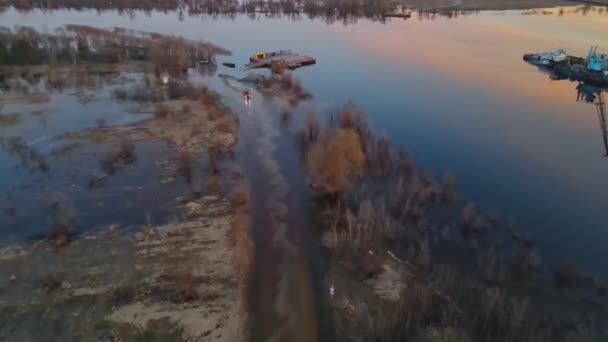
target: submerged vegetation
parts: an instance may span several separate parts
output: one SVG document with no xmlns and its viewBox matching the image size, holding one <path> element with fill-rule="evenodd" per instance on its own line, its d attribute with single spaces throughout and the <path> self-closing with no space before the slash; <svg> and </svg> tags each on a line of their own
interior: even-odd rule
<svg viewBox="0 0 608 342">
<path fill-rule="evenodd" d="M 339 339 L 345 341 L 571 341 L 585 337 L 592 341 L 606 339 L 606 332 L 601 328 L 608 318 L 607 304 L 602 294 L 602 282 L 579 272 L 573 264 L 566 263 L 557 270 L 555 281 L 545 276 L 541 259 L 531 239 L 517 232 L 512 221 L 503 221 L 497 213 L 482 214 L 476 206 L 457 195 L 454 177 L 448 174 L 441 183 L 431 175 L 416 168 L 405 152 L 393 153 L 387 139 L 373 134 L 360 110 L 349 104 L 325 127 L 319 128 L 314 115 L 310 117 L 300 139 L 313 190 L 324 195 L 317 199 L 318 217 L 322 227 L 323 243 L 331 251 L 332 265 L 327 280 L 339 284 L 339 294 L 332 300 Z M 580 318 L 580 312 L 586 312 L 592 319 Z"/>
</svg>

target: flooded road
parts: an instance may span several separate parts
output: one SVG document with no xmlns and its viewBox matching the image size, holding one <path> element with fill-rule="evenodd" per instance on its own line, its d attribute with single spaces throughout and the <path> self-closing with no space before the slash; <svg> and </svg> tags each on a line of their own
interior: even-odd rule
<svg viewBox="0 0 608 342">
<path fill-rule="evenodd" d="M 301 167 L 293 135 L 289 132 L 283 135 L 280 119 L 280 106 L 271 98 L 233 80 L 228 80 L 220 90 L 225 96 L 222 101 L 238 114 L 240 125 L 239 144 L 237 150 L 237 159 L 244 170 L 251 189 L 251 232 L 255 246 L 250 296 L 252 303 L 252 341 L 282 341 L 287 339 L 295 341 L 334 341 L 330 334 L 334 329 L 327 326 L 320 329 L 321 320 L 326 325 L 331 323 L 323 309 L 325 299 L 323 286 L 320 282 L 323 277 L 318 252 L 314 251 L 312 226 L 305 175 Z M 246 90 L 252 94 L 252 101 L 245 101 L 242 94 Z"/>
</svg>

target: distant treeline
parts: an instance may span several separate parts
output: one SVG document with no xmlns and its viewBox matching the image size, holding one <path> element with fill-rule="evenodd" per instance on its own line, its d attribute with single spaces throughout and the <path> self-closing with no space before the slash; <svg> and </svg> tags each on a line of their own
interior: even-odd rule
<svg viewBox="0 0 608 342">
<path fill-rule="evenodd" d="M 192 41 L 181 38 L 146 32 L 132 31 L 120 28 L 109 30 L 77 25 L 69 25 L 49 33 L 41 33 L 29 27 L 18 27 L 13 30 L 6 28 L 0 28 L 0 65 L 75 64 L 81 62 L 104 63 L 116 63 L 129 60 L 134 61 L 149 61 L 153 63 L 160 69 L 186 68 L 192 66 L 195 61 L 202 59 L 210 60 L 217 54 L 229 54 L 229 51 L 208 43 Z"/>
</svg>

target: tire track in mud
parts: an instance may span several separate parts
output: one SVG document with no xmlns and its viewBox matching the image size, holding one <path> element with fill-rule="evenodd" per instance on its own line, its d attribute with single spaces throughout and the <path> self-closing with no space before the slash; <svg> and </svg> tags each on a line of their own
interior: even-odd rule
<svg viewBox="0 0 608 342">
<path fill-rule="evenodd" d="M 251 289 L 252 341 L 283 341 L 287 340 L 313 342 L 318 340 L 318 328 L 315 305 L 316 301 L 314 294 L 308 261 L 303 256 L 298 245 L 290 240 L 288 225 L 290 212 L 289 202 L 290 186 L 288 179 L 283 173 L 279 162 L 276 157 L 277 141 L 281 134 L 273 119 L 271 109 L 273 103 L 252 104 L 252 110 L 248 110 L 235 99 L 240 93 L 230 98 L 231 106 L 239 115 L 240 121 L 239 146 L 238 155 L 243 156 L 242 162 L 252 190 L 251 199 L 252 216 L 251 223 L 254 246 L 254 257 Z M 261 100 L 262 95 L 254 94 Z"/>
</svg>

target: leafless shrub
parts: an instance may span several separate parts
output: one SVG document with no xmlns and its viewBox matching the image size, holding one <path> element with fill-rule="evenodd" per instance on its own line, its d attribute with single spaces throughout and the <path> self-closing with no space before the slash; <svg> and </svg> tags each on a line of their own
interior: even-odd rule
<svg viewBox="0 0 608 342">
<path fill-rule="evenodd" d="M 454 175 L 450 173 L 445 176 L 443 181 L 441 193 L 441 200 L 446 203 L 451 203 L 455 200 L 456 194 L 456 184 L 455 177 Z"/>
<path fill-rule="evenodd" d="M 572 289 L 587 288 L 593 284 L 593 278 L 590 276 L 579 271 L 574 263 L 566 261 L 567 262 L 562 262 L 555 276 L 555 284 L 558 289 Z"/>
<path fill-rule="evenodd" d="M 42 284 L 47 292 L 51 292 L 59 288 L 60 287 L 63 280 L 62 276 L 56 273 L 50 273 L 43 276 L 42 276 L 40 280 Z"/>
<path fill-rule="evenodd" d="M 471 340 L 469 336 L 465 332 L 458 329 L 454 327 L 449 327 L 439 328 L 433 327 L 427 329 L 423 336 L 419 336 L 415 341 L 420 342 L 470 342 Z"/>
<path fill-rule="evenodd" d="M 53 242 L 54 246 L 58 248 L 64 247 L 73 241 L 73 234 L 72 227 L 66 222 L 56 222 L 51 225 L 49 232 L 48 239 Z"/>
<path fill-rule="evenodd" d="M 62 199 L 60 195 L 56 193 L 55 193 L 51 195 L 49 202 L 49 204 L 51 211 L 55 211 L 59 209 L 61 205 L 62 201 Z"/>
<path fill-rule="evenodd" d="M 505 282 L 507 278 L 507 271 L 505 268 L 505 263 L 501 255 L 495 251 L 491 250 L 486 252 L 480 253 L 477 258 L 478 264 L 479 269 L 481 277 L 484 281 L 494 284 L 501 284 Z"/>
<path fill-rule="evenodd" d="M 22 166 L 30 169 L 39 171 L 45 173 L 49 170 L 49 166 L 47 162 L 46 157 L 38 152 L 37 149 L 32 146 L 27 145 L 23 139 L 19 137 L 14 137 L 9 139 L 9 141 L 7 150 L 9 154 L 13 154 L 18 156 L 20 160 Z"/>
<path fill-rule="evenodd" d="M 74 237 L 74 226 L 76 222 L 76 210 L 70 206 L 64 204 L 64 201 L 61 196 L 54 193 L 49 202 L 51 215 L 52 224 L 49 228 L 48 236 L 48 240 L 52 242 L 57 249 L 65 246 L 72 242 Z"/>
<path fill-rule="evenodd" d="M 116 100 L 121 101 L 126 101 L 128 97 L 128 93 L 126 90 L 122 89 L 114 89 L 113 91 L 113 95 Z"/>
<path fill-rule="evenodd" d="M 246 186 L 244 182 L 240 182 L 235 185 L 235 186 L 232 193 L 232 200 L 235 205 L 240 206 L 246 206 L 249 200 L 249 190 L 248 186 Z"/>
<path fill-rule="evenodd" d="M 231 133 L 235 131 L 233 121 L 229 118 L 225 117 L 215 122 L 215 128 L 218 132 L 223 133 Z"/>
<path fill-rule="evenodd" d="M 481 296 L 479 318 L 480 322 L 479 322 L 481 330 L 485 329 L 491 324 L 496 324 L 496 318 L 500 319 L 502 313 L 504 309 L 505 303 L 504 297 L 502 291 L 496 287 L 486 288 Z"/>
<path fill-rule="evenodd" d="M 399 152 L 398 157 L 397 168 L 405 178 L 405 179 L 409 179 L 410 178 L 414 175 L 416 168 L 413 161 L 409 158 L 406 152 L 402 149 Z"/>
<path fill-rule="evenodd" d="M 386 307 L 381 316 L 372 317 L 364 329 L 364 341 L 409 341 L 425 333 L 425 328 L 430 320 L 437 315 L 444 306 L 440 297 L 429 287 L 419 282 L 416 282 L 403 291 L 397 304 L 390 307 Z"/>
<path fill-rule="evenodd" d="M 203 182 L 198 178 L 196 178 L 192 180 L 191 185 L 192 194 L 193 198 L 197 198 L 204 194 Z"/>
<path fill-rule="evenodd" d="M 116 172 L 117 169 L 123 166 L 128 165 L 135 163 L 136 159 L 135 151 L 135 147 L 132 142 L 127 140 L 123 140 L 120 144 L 120 149 L 115 152 L 110 152 L 104 155 L 104 157 L 100 160 L 100 164 L 103 171 L 110 175 Z"/>
<path fill-rule="evenodd" d="M 98 118 L 96 122 L 98 128 L 102 129 L 107 127 L 107 124 L 105 118 Z"/>
<path fill-rule="evenodd" d="M 476 234 L 480 234 L 485 225 L 483 217 L 479 213 L 477 208 L 472 202 L 467 202 L 462 210 L 463 225 L 462 230 L 464 235 Z"/>
<path fill-rule="evenodd" d="M 294 80 L 291 74 L 290 73 L 286 73 L 282 75 L 280 85 L 281 83 L 282 88 L 286 90 L 290 90 L 294 81 Z"/>
<path fill-rule="evenodd" d="M 280 116 L 281 120 L 281 124 L 286 125 L 291 121 L 291 111 L 286 109 L 286 110 L 281 111 L 281 115 Z"/>
<path fill-rule="evenodd" d="M 189 185 L 192 181 L 193 166 L 194 158 L 192 152 L 186 150 L 182 150 L 179 152 L 178 163 L 178 170 L 180 174 Z"/>
<path fill-rule="evenodd" d="M 89 179 L 88 186 L 89 189 L 93 189 L 100 188 L 105 185 L 105 181 L 107 180 L 108 176 L 109 175 L 103 172 L 97 172 L 93 174 L 92 174 Z"/>
<path fill-rule="evenodd" d="M 435 188 L 433 184 L 428 184 L 424 186 L 423 186 L 418 193 L 417 200 L 418 204 L 422 207 L 424 207 L 430 203 L 434 201 L 437 195 L 437 191 Z"/>
<path fill-rule="evenodd" d="M 200 100 L 204 105 L 209 106 L 213 106 L 217 105 L 219 99 L 219 95 L 217 93 L 210 91 L 205 91 L 201 96 Z"/>
<path fill-rule="evenodd" d="M 225 112 L 217 108 L 210 108 L 208 112 L 208 119 L 211 121 L 216 121 L 224 117 L 226 114 Z"/>
<path fill-rule="evenodd" d="M 133 89 L 131 95 L 131 99 L 138 102 L 156 102 L 163 101 L 164 97 L 162 93 L 153 88 L 149 88 L 144 86 L 138 86 Z"/>
<path fill-rule="evenodd" d="M 512 297 L 509 303 L 509 322 L 511 333 L 516 336 L 519 336 L 519 334 L 522 329 L 522 327 L 525 323 L 524 318 L 525 320 L 528 308 L 528 299 L 526 298 L 521 299 Z"/>
<path fill-rule="evenodd" d="M 534 239 L 528 234 L 523 234 L 512 229 L 510 232 L 510 235 L 514 242 L 527 249 L 532 249 L 534 246 Z"/>
<path fill-rule="evenodd" d="M 46 159 L 43 155 L 39 154 L 32 149 L 31 151 L 30 149 L 30 156 L 31 160 L 35 163 L 35 168 L 41 172 L 45 173 L 49 170 L 49 166 L 48 163 Z"/>
<path fill-rule="evenodd" d="M 215 146 L 211 145 L 213 146 L 209 146 L 207 150 L 209 171 L 213 174 L 217 174 L 220 172 L 219 163 L 219 149 Z"/>
<path fill-rule="evenodd" d="M 154 114 L 155 118 L 160 119 L 164 119 L 168 118 L 170 114 L 170 110 L 168 106 L 163 104 L 158 104 L 155 106 L 155 110 Z"/>
<path fill-rule="evenodd" d="M 213 174 L 208 178 L 207 185 L 207 191 L 210 193 L 217 194 L 221 194 L 223 191 L 223 183 L 222 179 L 219 175 L 215 174 Z"/>
<path fill-rule="evenodd" d="M 317 116 L 315 111 L 309 111 L 307 116 L 306 127 L 306 133 L 308 137 L 309 142 L 312 142 L 316 140 L 319 134 L 320 130 L 319 125 L 317 120 Z"/>
<path fill-rule="evenodd" d="M 379 170 L 380 174 L 385 176 L 389 174 L 392 170 L 393 162 L 391 153 L 390 148 L 390 141 L 385 137 L 379 137 L 370 147 L 366 153 L 368 164 L 374 168 Z"/>
<path fill-rule="evenodd" d="M 307 97 L 304 92 L 303 88 L 298 80 L 292 83 L 292 88 L 291 90 L 294 96 L 295 97 L 299 99 L 304 99 Z"/>
<path fill-rule="evenodd" d="M 200 299 L 200 296 L 198 292 L 198 287 L 201 281 L 199 277 L 196 277 L 188 267 L 182 266 L 170 265 L 161 276 L 162 279 L 168 282 L 171 287 L 176 291 L 177 296 L 173 301 L 180 302 L 191 302 Z"/>
</svg>

